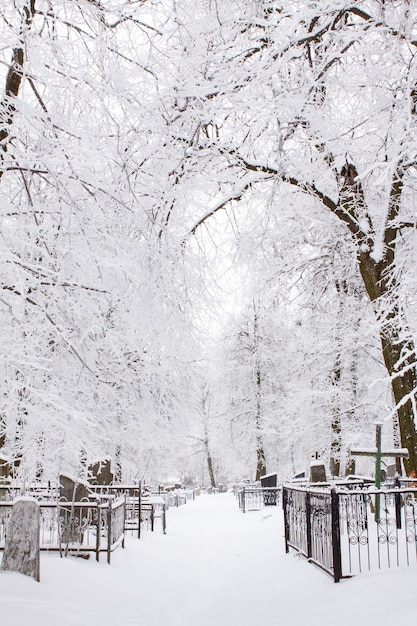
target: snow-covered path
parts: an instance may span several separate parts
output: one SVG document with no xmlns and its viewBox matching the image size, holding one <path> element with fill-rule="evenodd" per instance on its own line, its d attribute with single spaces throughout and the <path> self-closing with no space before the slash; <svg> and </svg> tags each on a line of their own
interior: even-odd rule
<svg viewBox="0 0 417 626">
<path fill-rule="evenodd" d="M 212 496 L 202 496 L 180 508 L 168 510 L 168 534 L 144 532 L 142 539 L 128 538 L 126 550 L 120 549 L 113 554 L 111 567 L 105 563 L 72 558 L 62 559 L 53 555 L 41 555 L 41 584 L 18 574 L 0 573 L 0 615 L 3 623 L 13 626 L 166 626 L 329 626 L 361 626 L 369 623 L 388 626 L 406 619 L 417 618 L 416 569 L 366 574 L 335 585 L 329 577 L 303 559 L 284 552 L 282 521 L 282 513 L 279 507 L 271 507 L 259 512 L 241 513 L 232 494 L 220 494 Z"/>
</svg>

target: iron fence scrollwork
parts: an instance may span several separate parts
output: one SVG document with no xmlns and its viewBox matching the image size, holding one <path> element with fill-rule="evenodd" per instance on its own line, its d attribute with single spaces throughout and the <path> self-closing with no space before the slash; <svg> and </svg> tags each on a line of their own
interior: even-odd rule
<svg viewBox="0 0 417 626">
<path fill-rule="evenodd" d="M 286 551 L 293 548 L 333 576 L 335 582 L 361 572 L 365 569 L 381 569 L 405 565 L 417 564 L 417 489 L 401 487 L 378 490 L 369 486 L 363 489 L 331 488 L 314 488 L 290 486 L 283 486 L 283 498 L 285 541 Z M 380 506 L 378 520 L 374 517 L 378 502 Z"/>
</svg>

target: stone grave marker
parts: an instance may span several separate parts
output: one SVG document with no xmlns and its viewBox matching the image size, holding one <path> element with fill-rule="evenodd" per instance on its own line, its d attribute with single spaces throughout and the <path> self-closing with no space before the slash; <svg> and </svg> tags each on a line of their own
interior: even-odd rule
<svg viewBox="0 0 417 626">
<path fill-rule="evenodd" d="M 97 485 L 102 486 L 109 485 L 113 484 L 114 479 L 114 475 L 111 470 L 111 459 L 106 459 L 104 460 L 95 462 L 94 464 L 90 464 L 88 468 L 89 481 L 91 485 Z"/>
<path fill-rule="evenodd" d="M 68 475 L 62 474 L 59 477 L 60 501 L 79 502 L 84 500 L 88 500 L 89 494 L 88 484 L 84 481 L 76 480 Z"/>
<path fill-rule="evenodd" d="M 66 555 L 71 544 L 75 544 L 82 545 L 84 533 L 83 524 L 83 507 L 65 506 L 65 503 L 88 501 L 89 495 L 88 484 L 82 481 L 78 481 L 67 475 L 61 474 L 59 477 L 60 501 L 61 535 L 60 537 L 61 547 Z"/>
<path fill-rule="evenodd" d="M 326 482 L 327 478 L 326 477 L 326 472 L 324 464 L 320 462 L 316 461 L 311 463 L 310 468 L 310 482 L 314 483 L 321 482 Z"/>
<path fill-rule="evenodd" d="M 11 482 L 10 481 L 10 468 L 9 461 L 8 457 L 4 456 L 5 455 L 0 454 L 0 484 L 7 483 Z"/>
<path fill-rule="evenodd" d="M 8 457 L 0 454 L 0 500 L 6 500 L 8 495 L 10 491 L 10 466 Z"/>
<path fill-rule="evenodd" d="M 33 498 L 23 497 L 15 500 L 13 506 L 11 518 L 9 524 L 1 566 L 1 570 L 17 572 L 33 578 L 38 582 L 40 579 L 40 512 L 39 505 Z"/>
<path fill-rule="evenodd" d="M 263 492 L 264 504 L 266 506 L 277 506 L 277 491 L 267 491 L 268 488 L 277 488 L 277 473 L 269 473 L 271 474 L 264 475 L 260 477 L 261 486 L 267 489 Z"/>
</svg>

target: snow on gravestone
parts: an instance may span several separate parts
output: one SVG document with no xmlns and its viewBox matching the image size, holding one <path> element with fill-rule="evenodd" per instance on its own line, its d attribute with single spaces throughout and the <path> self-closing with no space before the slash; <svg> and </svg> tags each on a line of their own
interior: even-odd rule
<svg viewBox="0 0 417 626">
<path fill-rule="evenodd" d="M 22 497 L 15 500 L 13 506 L 11 518 L 9 523 L 1 566 L 1 570 L 17 572 L 32 577 L 39 582 L 40 576 L 40 512 L 39 505 L 34 499 Z"/>
</svg>

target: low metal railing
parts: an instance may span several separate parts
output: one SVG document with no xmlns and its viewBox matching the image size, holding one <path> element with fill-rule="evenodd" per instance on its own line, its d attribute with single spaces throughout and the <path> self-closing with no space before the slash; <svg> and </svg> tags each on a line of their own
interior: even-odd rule
<svg viewBox="0 0 417 626">
<path fill-rule="evenodd" d="M 306 488 L 291 486 L 283 486 L 283 502 L 286 551 L 293 548 L 331 575 L 335 581 L 357 574 L 365 570 L 390 568 L 396 566 L 417 565 L 417 488 L 394 488 L 378 490 L 374 488 L 359 489 L 327 488 Z"/>
<path fill-rule="evenodd" d="M 126 508 L 125 529 L 131 533 L 136 532 L 139 539 L 143 527 L 149 528 L 153 533 L 157 521 L 159 521 L 164 534 L 166 534 L 166 505 L 164 499 L 159 496 L 141 496 L 127 498 L 126 503 Z"/>
<path fill-rule="evenodd" d="M 239 507 L 244 513 L 253 510 L 259 510 L 267 506 L 276 506 L 279 501 L 281 491 L 281 487 L 250 487 L 244 486 L 238 490 L 237 494 Z"/>
<path fill-rule="evenodd" d="M 62 556 L 69 554 L 81 554 L 95 552 L 97 562 L 102 552 L 107 553 L 107 562 L 110 563 L 111 554 L 120 544 L 124 548 L 126 504 L 124 497 L 117 500 L 112 499 L 105 502 L 39 502 L 40 512 L 40 549 L 44 551 L 59 551 Z M 0 501 L 0 550 L 4 549 L 5 540 L 14 502 L 6 501 Z"/>
</svg>

